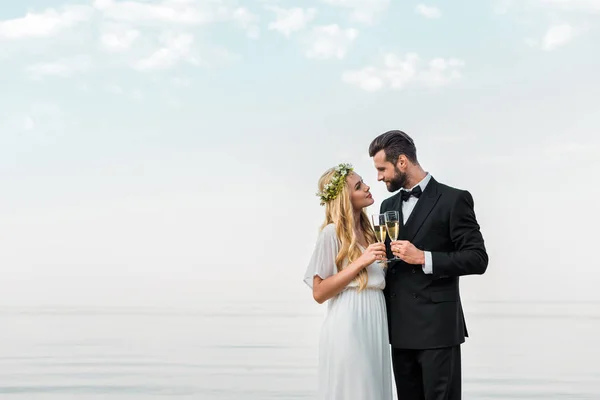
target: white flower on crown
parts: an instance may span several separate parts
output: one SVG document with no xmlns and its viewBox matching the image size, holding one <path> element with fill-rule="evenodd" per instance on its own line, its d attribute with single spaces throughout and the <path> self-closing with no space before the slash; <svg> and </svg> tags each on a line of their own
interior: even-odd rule
<svg viewBox="0 0 600 400">
<path fill-rule="evenodd" d="M 351 164 L 343 163 L 334 168 L 335 173 L 333 177 L 329 183 L 324 186 L 323 191 L 315 194 L 321 199 L 321 206 L 328 202 L 336 198 L 341 192 L 345 184 L 345 179 L 348 174 L 354 170 Z"/>
</svg>

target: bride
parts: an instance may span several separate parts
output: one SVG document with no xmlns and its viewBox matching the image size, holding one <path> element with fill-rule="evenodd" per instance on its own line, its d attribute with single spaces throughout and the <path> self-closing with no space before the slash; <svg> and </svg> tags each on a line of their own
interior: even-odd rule
<svg viewBox="0 0 600 400">
<path fill-rule="evenodd" d="M 392 400 L 391 363 L 385 302 L 382 290 L 385 285 L 385 264 L 378 261 L 385 260 L 385 245 L 376 242 L 375 235 L 364 209 L 374 203 L 368 187 L 349 164 L 341 164 L 323 173 L 319 181 L 319 196 L 325 208 L 325 219 L 303 280 L 312 288 L 314 299 L 319 303 L 328 302 L 327 315 L 323 324 L 320 339 L 318 376 L 318 399 L 327 400 Z"/>
</svg>

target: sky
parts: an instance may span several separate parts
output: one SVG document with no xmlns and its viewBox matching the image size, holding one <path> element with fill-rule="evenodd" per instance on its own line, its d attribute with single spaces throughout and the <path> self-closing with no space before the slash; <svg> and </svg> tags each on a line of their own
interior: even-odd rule
<svg viewBox="0 0 600 400">
<path fill-rule="evenodd" d="M 373 213 L 390 193 L 378 182 L 367 148 L 373 138 L 389 129 L 401 129 L 414 137 L 421 165 L 439 181 L 471 192 L 491 260 L 486 275 L 461 279 L 463 301 L 600 301 L 596 287 L 600 276 L 594 250 L 597 242 L 600 153 L 598 98 L 600 94 L 600 0 L 446 1 L 335 0 L 293 1 L 191 0 L 85 1 L 25 0 L 5 3 L 0 10 L 0 241 L 0 304 L 9 306 L 150 305 L 205 305 L 220 301 L 311 303 L 311 293 L 302 281 L 324 214 L 315 194 L 320 173 L 341 162 L 350 162 L 371 187 L 376 202 L 367 212 Z"/>
</svg>

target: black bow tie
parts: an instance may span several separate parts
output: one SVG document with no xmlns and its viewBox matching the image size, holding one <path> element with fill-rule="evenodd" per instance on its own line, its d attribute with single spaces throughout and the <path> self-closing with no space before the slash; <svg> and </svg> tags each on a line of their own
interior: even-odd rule
<svg viewBox="0 0 600 400">
<path fill-rule="evenodd" d="M 417 198 L 421 197 L 422 191 L 420 186 L 417 186 L 410 191 L 402 190 L 401 193 L 401 197 L 402 201 L 406 201 L 411 197 L 409 196 L 414 196 Z"/>
</svg>

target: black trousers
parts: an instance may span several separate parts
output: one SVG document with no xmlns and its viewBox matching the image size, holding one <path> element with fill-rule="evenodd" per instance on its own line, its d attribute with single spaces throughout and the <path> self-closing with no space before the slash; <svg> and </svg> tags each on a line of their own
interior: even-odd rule
<svg viewBox="0 0 600 400">
<path fill-rule="evenodd" d="M 398 398 L 404 400 L 461 400 L 461 362 L 460 345 L 442 348 L 419 350 L 392 348 L 392 360 Z"/>
</svg>

